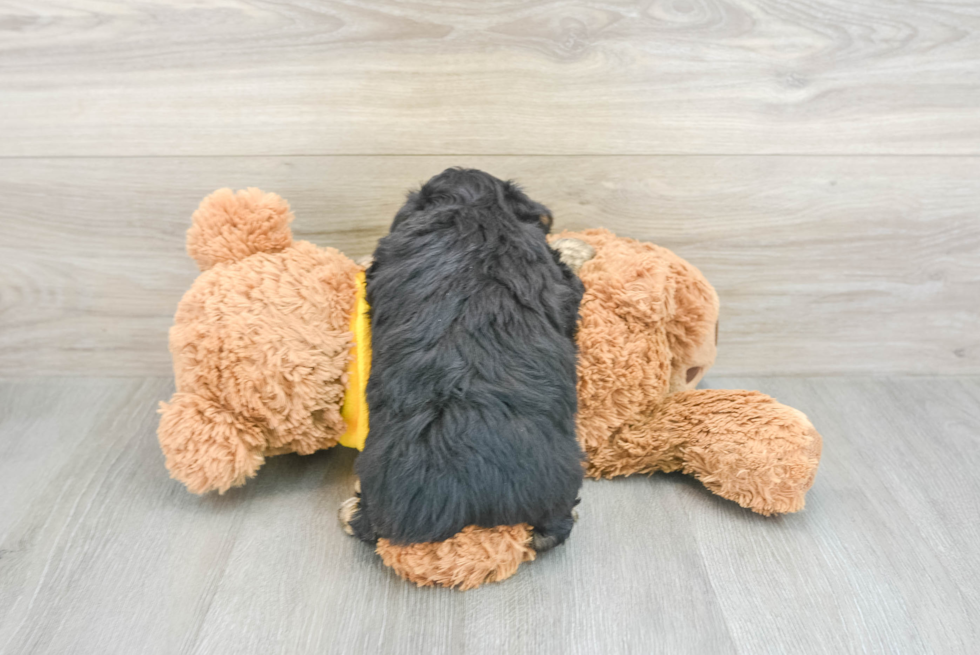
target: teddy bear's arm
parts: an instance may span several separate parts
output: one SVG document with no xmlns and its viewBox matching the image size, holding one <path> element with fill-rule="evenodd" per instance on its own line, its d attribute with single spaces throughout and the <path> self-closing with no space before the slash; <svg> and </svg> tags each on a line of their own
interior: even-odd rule
<svg viewBox="0 0 980 655">
<path fill-rule="evenodd" d="M 804 414 L 759 392 L 735 390 L 692 390 L 669 395 L 658 409 L 636 422 L 619 428 L 610 444 L 611 452 L 593 460 L 602 462 L 592 474 L 604 477 L 661 471 L 681 471 L 695 476 L 711 491 L 758 513 L 766 515 L 794 512 L 803 508 L 807 491 L 813 483 L 821 452 L 822 439 Z"/>
</svg>

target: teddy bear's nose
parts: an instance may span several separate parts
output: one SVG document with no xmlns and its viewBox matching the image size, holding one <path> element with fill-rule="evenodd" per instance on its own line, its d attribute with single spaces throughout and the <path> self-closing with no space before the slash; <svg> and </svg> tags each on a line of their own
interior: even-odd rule
<svg viewBox="0 0 980 655">
<path fill-rule="evenodd" d="M 689 384 L 701 373 L 702 367 L 692 367 L 687 370 L 686 377 L 686 382 Z"/>
</svg>

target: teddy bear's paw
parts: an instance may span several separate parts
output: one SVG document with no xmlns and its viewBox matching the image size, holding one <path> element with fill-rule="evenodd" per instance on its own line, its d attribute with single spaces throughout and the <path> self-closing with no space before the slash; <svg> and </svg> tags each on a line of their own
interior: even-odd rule
<svg viewBox="0 0 980 655">
<path fill-rule="evenodd" d="M 348 499 L 342 503 L 338 512 L 338 518 L 345 533 L 354 537 L 354 531 L 351 523 L 359 509 L 360 501 L 359 495 Z"/>
<path fill-rule="evenodd" d="M 774 485 L 761 507 L 752 510 L 765 514 L 779 514 L 795 512 L 804 509 L 806 494 L 813 485 L 819 464 L 822 448 L 822 437 L 813 426 L 808 426 L 800 437 L 800 444 L 797 450 L 786 457 L 776 471 L 780 484 Z"/>
<path fill-rule="evenodd" d="M 698 477 L 711 490 L 721 496 L 727 498 L 752 511 L 766 516 L 797 512 L 804 508 L 806 495 L 814 482 L 821 454 L 822 442 L 821 435 L 807 422 L 794 430 L 785 432 L 782 439 L 776 440 L 760 453 L 739 453 L 735 456 L 727 459 L 727 465 L 716 466 L 711 474 L 701 473 Z"/>
<path fill-rule="evenodd" d="M 266 433 L 258 424 L 206 398 L 190 393 L 176 393 L 169 403 L 160 403 L 161 418 L 158 428 L 158 437 L 171 477 L 185 484 L 189 491 L 200 494 L 212 491 L 223 493 L 231 488 L 243 485 L 246 480 L 254 476 L 265 460 Z"/>
</svg>

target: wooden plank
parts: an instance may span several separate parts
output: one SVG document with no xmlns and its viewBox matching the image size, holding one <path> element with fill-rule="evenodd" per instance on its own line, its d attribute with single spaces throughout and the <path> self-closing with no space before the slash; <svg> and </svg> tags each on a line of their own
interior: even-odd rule
<svg viewBox="0 0 980 655">
<path fill-rule="evenodd" d="M 97 380 L 12 382 L 0 385 L 5 403 L 0 426 L 0 446 L 9 448 L 24 440 L 38 444 L 13 465 L 3 462 L 2 485 L 21 497 L 10 525 L 0 541 L 0 653 L 119 652 L 176 652 L 182 640 L 195 634 L 195 626 L 227 561 L 229 547 L 236 537 L 242 511 L 223 497 L 198 502 L 170 484 L 154 436 L 156 403 L 173 391 L 169 379 Z"/>
<path fill-rule="evenodd" d="M 0 127 L 0 156 L 109 155 L 432 154 L 746 154 L 776 153 L 867 154 L 980 154 L 980 8 L 974 2 L 923 0 L 890 3 L 835 0 L 789 3 L 780 0 L 551 2 L 411 3 L 223 0 L 209 3 L 107 1 L 82 5 L 45 0 L 0 1 Z"/>
<path fill-rule="evenodd" d="M 0 523 L 0 652 L 250 653 L 586 653 L 619 652 L 734 653 L 841 652 L 970 653 L 980 637 L 974 618 L 980 610 L 980 531 L 974 517 L 980 491 L 975 472 L 980 464 L 980 378 L 889 379 L 853 378 L 711 378 L 717 388 L 759 388 L 806 412 L 822 432 L 826 443 L 820 471 L 804 512 L 779 518 L 763 518 L 712 495 L 690 477 L 667 475 L 585 483 L 580 520 L 567 544 L 523 567 L 513 579 L 469 593 L 417 589 L 393 576 L 365 546 L 342 534 L 334 510 L 352 488 L 353 451 L 337 449 L 313 455 L 273 457 L 247 487 L 219 496 L 195 497 L 167 478 L 154 436 L 156 402 L 173 390 L 168 379 L 0 381 L 0 503 L 14 493 Z"/>
<path fill-rule="evenodd" d="M 250 501 L 247 515 L 218 592 L 203 623 L 194 653 L 302 652 L 463 653 L 599 653 L 622 649 L 643 652 L 643 645 L 660 644 L 669 652 L 735 653 L 712 588 L 685 519 L 669 508 L 676 500 L 671 492 L 653 493 L 645 478 L 622 485 L 591 485 L 582 507 L 582 518 L 567 545 L 523 567 L 513 580 L 469 593 L 414 588 L 385 569 L 370 548 L 343 535 L 336 524 L 335 509 L 350 493 L 353 481 L 332 467 L 306 479 L 311 486 L 291 493 L 280 490 L 292 474 L 283 468 L 261 473 L 261 488 Z M 352 460 L 343 452 L 346 467 Z"/>
<path fill-rule="evenodd" d="M 30 463 L 47 474 L 6 478 L 13 489 L 30 486 L 33 493 L 0 544 L 0 652 L 266 653 L 379 652 L 393 653 L 606 652 L 616 647 L 663 643 L 680 652 L 693 647 L 720 653 L 735 653 L 684 516 L 669 512 L 671 492 L 651 497 L 647 479 L 601 485 L 586 500 L 574 543 L 529 564 L 513 581 L 468 594 L 416 588 L 396 578 L 366 546 L 343 534 L 336 520 L 336 507 L 351 493 L 353 450 L 337 449 L 307 457 L 287 456 L 270 459 L 256 480 L 223 496 L 193 497 L 167 478 L 154 436 L 156 402 L 173 389 L 168 379 L 115 381 L 123 397 L 109 401 L 92 392 L 90 380 L 52 381 L 46 391 L 41 382 L 0 384 L 0 397 L 16 406 L 16 421 L 6 415 L 0 423 L 0 445 L 18 437 L 21 423 L 61 414 L 85 400 L 97 410 L 53 431 L 66 443 L 61 468 L 44 469 L 48 453 L 33 449 Z"/>
<path fill-rule="evenodd" d="M 722 298 L 721 343 L 715 374 L 980 373 L 980 219 L 980 157 L 301 157 L 263 158 L 28 159 L 0 161 L 0 192 L 6 200 L 0 212 L 0 372 L 6 375 L 169 375 L 166 332 L 179 299 L 198 273 L 182 247 L 190 214 L 203 196 L 219 186 L 260 186 L 289 198 L 297 215 L 296 236 L 338 248 L 355 257 L 369 253 L 402 200 L 404 190 L 452 164 L 474 166 L 523 182 L 531 194 L 554 209 L 557 226 L 578 229 L 599 226 L 669 247 L 702 269 Z"/>
<path fill-rule="evenodd" d="M 118 413 L 132 400 L 134 391 L 142 386 L 142 380 L 98 379 L 88 378 L 83 383 L 76 380 L 42 379 L 0 382 L 0 540 L 4 539 L 12 528 L 29 513 L 34 502 L 54 502 L 54 497 L 39 498 L 44 490 L 52 486 L 60 495 L 62 488 L 51 482 L 70 479 L 79 471 L 74 461 L 80 439 L 88 438 L 91 427 L 102 420 L 106 413 Z M 147 407 L 138 407 L 141 415 L 146 413 Z M 0 558 L 9 553 L 0 552 Z"/>
<path fill-rule="evenodd" d="M 681 483 L 690 488 L 685 508 L 694 524 L 699 546 L 740 653 L 837 652 L 972 653 L 980 641 L 980 630 L 975 619 L 980 609 L 980 526 L 975 519 L 980 487 L 975 471 L 980 464 L 980 381 L 974 379 L 825 378 L 808 380 L 731 378 L 711 380 L 713 388 L 758 388 L 806 412 L 825 438 L 819 473 L 803 512 L 772 520 L 745 516 L 743 511 L 713 496 L 707 508 L 702 488 L 684 479 Z"/>
</svg>

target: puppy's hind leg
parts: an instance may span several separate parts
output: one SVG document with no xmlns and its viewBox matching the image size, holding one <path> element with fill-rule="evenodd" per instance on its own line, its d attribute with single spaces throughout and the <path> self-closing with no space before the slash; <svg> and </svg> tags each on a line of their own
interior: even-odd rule
<svg viewBox="0 0 980 655">
<path fill-rule="evenodd" d="M 338 512 L 338 517 L 346 533 L 368 543 L 376 543 L 377 536 L 367 514 L 363 509 L 363 501 L 359 494 L 343 502 Z"/>
<path fill-rule="evenodd" d="M 531 546 L 538 554 L 551 549 L 563 543 L 568 537 L 578 517 L 577 513 L 573 508 L 563 514 L 549 517 L 533 527 Z"/>
</svg>

